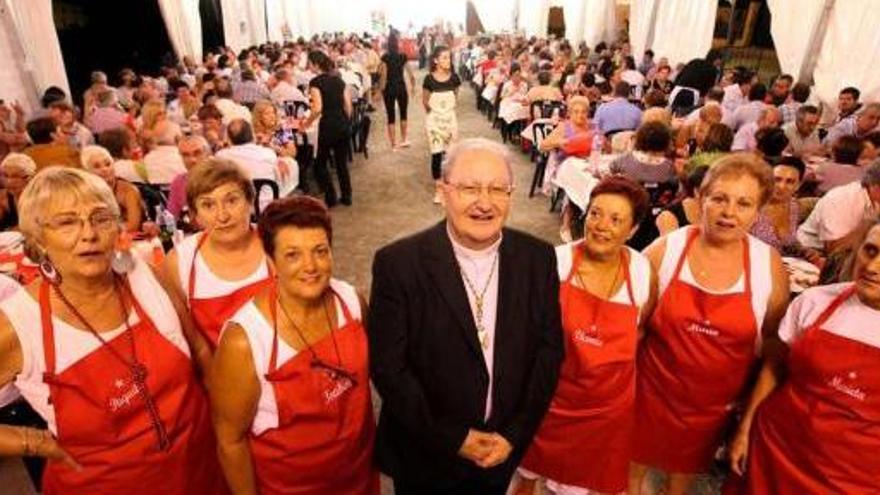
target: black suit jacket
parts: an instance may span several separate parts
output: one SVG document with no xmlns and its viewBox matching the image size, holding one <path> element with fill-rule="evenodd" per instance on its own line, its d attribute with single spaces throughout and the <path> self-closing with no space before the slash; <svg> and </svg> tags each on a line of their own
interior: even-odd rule
<svg viewBox="0 0 880 495">
<path fill-rule="evenodd" d="M 505 228 L 499 250 L 499 278 L 493 373 L 492 410 L 487 422 L 484 417 L 489 378 L 467 296 L 445 222 L 383 248 L 375 254 L 368 327 L 372 379 L 383 401 L 376 439 L 376 457 L 382 471 L 403 483 L 430 484 L 437 489 L 480 476 L 492 483 L 507 483 L 545 413 L 556 386 L 563 350 L 555 254 L 551 245 L 518 231 Z M 506 463 L 487 471 L 456 455 L 470 428 L 498 432 L 512 444 L 515 450 Z"/>
</svg>

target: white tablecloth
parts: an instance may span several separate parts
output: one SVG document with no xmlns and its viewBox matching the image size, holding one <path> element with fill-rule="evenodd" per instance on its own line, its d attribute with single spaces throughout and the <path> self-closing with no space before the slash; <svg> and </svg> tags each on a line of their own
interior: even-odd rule
<svg viewBox="0 0 880 495">
<path fill-rule="evenodd" d="M 599 178 L 609 174 L 609 166 L 619 155 L 607 154 L 609 155 L 594 155 L 588 160 L 571 157 L 563 161 L 557 168 L 554 176 L 550 179 L 552 184 L 556 187 L 563 189 L 570 202 L 578 206 L 581 210 L 585 210 L 592 190 L 599 181 Z"/>
</svg>

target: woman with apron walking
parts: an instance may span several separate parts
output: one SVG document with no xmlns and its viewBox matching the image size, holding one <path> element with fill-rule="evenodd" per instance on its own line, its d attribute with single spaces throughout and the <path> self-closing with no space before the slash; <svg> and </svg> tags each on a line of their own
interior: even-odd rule
<svg viewBox="0 0 880 495">
<path fill-rule="evenodd" d="M 428 145 L 431 155 L 431 168 L 432 176 L 435 181 L 439 180 L 441 176 L 441 164 L 446 150 L 457 135 L 457 119 L 455 111 L 457 92 L 461 82 L 459 77 L 452 69 L 451 52 L 448 47 L 440 45 L 435 47 L 430 59 L 430 72 L 425 77 L 423 84 L 422 102 L 426 112 L 425 124 L 428 138 Z M 440 199 L 435 196 L 435 203 Z"/>
</svg>

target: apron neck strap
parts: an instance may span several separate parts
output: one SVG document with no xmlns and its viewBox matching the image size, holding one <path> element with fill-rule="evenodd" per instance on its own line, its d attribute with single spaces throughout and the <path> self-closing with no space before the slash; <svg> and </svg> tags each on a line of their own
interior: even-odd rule
<svg viewBox="0 0 880 495">
<path fill-rule="evenodd" d="M 39 290 L 39 301 L 43 342 L 44 357 L 46 369 L 44 373 L 44 381 L 51 380 L 55 374 L 56 357 L 55 352 L 54 325 L 52 319 L 50 297 L 50 285 L 46 280 L 41 280 Z"/>
<path fill-rule="evenodd" d="M 814 322 L 810 326 L 810 328 L 818 328 L 822 326 L 842 304 L 854 294 L 857 289 L 854 283 L 845 289 L 828 305 Z"/>
<path fill-rule="evenodd" d="M 627 247 L 622 246 L 620 256 L 620 268 L 623 272 L 624 276 L 624 283 L 626 287 L 629 299 L 632 305 L 636 307 L 636 302 L 631 280 L 629 266 L 630 257 Z M 579 266 L 584 254 L 585 244 L 582 242 L 573 246 L 572 266 L 567 277 L 566 282 L 571 282 Z M 614 297 L 613 293 L 608 297 Z M 586 290 L 586 286 L 582 289 Z"/>
<path fill-rule="evenodd" d="M 188 281 L 187 295 L 191 305 L 195 294 L 196 270 L 196 261 L 198 254 L 208 237 L 207 232 L 202 232 L 193 252 L 192 261 L 191 259 Z"/>
<path fill-rule="evenodd" d="M 687 240 L 681 254 L 678 259 L 676 267 L 671 280 L 677 280 L 684 265 L 687 259 L 687 255 L 695 240 L 699 237 L 700 233 L 699 227 L 692 227 L 688 233 Z M 743 247 L 744 285 L 744 293 L 751 295 L 751 277 L 750 254 L 750 247 L 748 238 L 747 237 L 742 240 Z"/>
</svg>

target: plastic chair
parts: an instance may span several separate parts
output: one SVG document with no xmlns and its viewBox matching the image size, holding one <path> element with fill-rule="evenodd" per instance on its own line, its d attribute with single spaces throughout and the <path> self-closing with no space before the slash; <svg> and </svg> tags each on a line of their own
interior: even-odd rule
<svg viewBox="0 0 880 495">
<path fill-rule="evenodd" d="M 543 183 L 546 168 L 549 157 L 549 152 L 543 151 L 538 151 L 536 156 L 535 169 L 529 192 L 529 198 L 533 197 L 536 189 Z M 551 123 L 541 122 L 532 124 L 532 129 L 534 149 L 538 150 L 541 143 L 550 133 L 554 127 Z"/>
<path fill-rule="evenodd" d="M 261 211 L 260 202 L 260 198 L 262 190 L 267 187 L 269 188 L 272 194 L 272 200 L 274 201 L 280 197 L 280 190 L 278 185 L 274 180 L 266 179 L 253 179 L 254 191 L 255 191 L 254 198 L 254 220 L 259 218 Z"/>
</svg>

